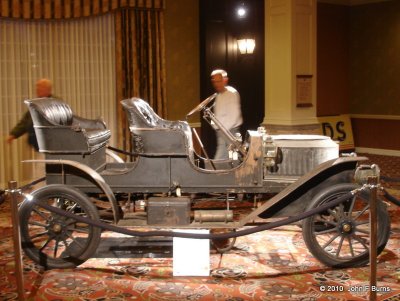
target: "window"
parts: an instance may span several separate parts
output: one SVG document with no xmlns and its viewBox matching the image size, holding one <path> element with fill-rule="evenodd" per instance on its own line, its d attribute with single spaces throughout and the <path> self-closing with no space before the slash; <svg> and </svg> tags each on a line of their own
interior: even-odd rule
<svg viewBox="0 0 400 301">
<path fill-rule="evenodd" d="M 74 113 L 86 118 L 93 118 L 102 117 L 112 133 L 116 133 L 116 106 L 115 68 L 114 15 L 109 15 L 73 20 L 45 22 L 39 21 L 26 21 L 0 20 L 0 130 L 2 137 L 0 144 L 0 187 L 5 188 L 9 180 L 17 180 L 21 185 L 37 177 L 34 172 L 38 169 L 30 164 L 21 164 L 22 160 L 34 158 L 37 154 L 27 146 L 26 137 L 13 141 L 11 145 L 7 144 L 5 140 L 9 132 L 22 116 L 27 109 L 22 100 L 35 97 L 35 82 L 41 78 L 50 78 L 53 82 L 53 93 L 69 103 Z M 115 145 L 116 134 L 112 138 L 110 143 Z"/>
</svg>

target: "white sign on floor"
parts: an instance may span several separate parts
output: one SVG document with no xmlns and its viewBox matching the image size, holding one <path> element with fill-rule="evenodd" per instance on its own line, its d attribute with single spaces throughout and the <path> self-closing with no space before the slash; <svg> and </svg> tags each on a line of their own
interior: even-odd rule
<svg viewBox="0 0 400 301">
<path fill-rule="evenodd" d="M 173 276 L 209 276 L 210 272 L 210 243 L 209 239 L 195 239 L 181 238 L 173 237 Z M 192 229 L 188 230 L 187 229 L 183 230 L 173 230 L 176 232 L 180 232 L 200 234 L 209 234 L 209 230 L 197 230 Z"/>
</svg>

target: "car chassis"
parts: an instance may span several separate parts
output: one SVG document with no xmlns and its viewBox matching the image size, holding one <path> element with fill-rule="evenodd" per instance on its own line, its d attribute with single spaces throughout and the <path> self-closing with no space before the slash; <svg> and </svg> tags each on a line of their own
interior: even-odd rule
<svg viewBox="0 0 400 301">
<path fill-rule="evenodd" d="M 211 160 L 203 148 L 205 159 L 195 152 L 192 139 L 192 130 L 186 121 L 170 121 L 160 118 L 145 101 L 137 98 L 126 99 L 121 102 L 126 113 L 132 140 L 132 152 L 110 148 L 115 151 L 127 154 L 133 159 L 130 163 L 124 161 L 107 147 L 111 133 L 101 120 L 91 120 L 75 116 L 67 104 L 55 98 L 41 98 L 26 101 L 31 114 L 40 150 L 46 155 L 45 160 L 31 160 L 27 162 L 46 163 L 46 185 L 31 193 L 34 203 L 27 198 L 20 207 L 21 236 L 25 253 L 36 262 L 48 268 L 67 268 L 76 266 L 93 256 L 100 241 L 101 229 L 45 209 L 39 204 L 44 204 L 97 221 L 104 221 L 108 211 L 100 209 L 108 202 L 112 213 L 112 222 L 121 227 L 131 227 L 164 229 L 181 228 L 231 232 L 248 225 L 263 224 L 289 216 L 297 215 L 327 203 L 359 187 L 366 175 L 379 174 L 376 168 L 359 164 L 367 158 L 354 156 L 338 157 L 331 140 L 326 137 L 306 136 L 295 136 L 300 140 L 301 149 L 285 144 L 292 143 L 293 137 L 270 136 L 261 126 L 257 131 L 248 131 L 243 142 L 224 128 L 212 112 L 214 94 L 202 102 L 187 115 L 201 112 L 204 119 L 225 135 L 230 144 L 229 150 L 230 158 L 226 160 Z M 301 225 L 305 242 L 311 253 L 324 264 L 335 267 L 356 266 L 367 264 L 369 257 L 368 238 L 369 198 L 366 191 L 356 195 L 351 195 L 342 203 L 305 219 Z M 389 238 L 390 224 L 387 208 L 383 202 L 378 201 L 378 252 L 383 250 Z M 255 204 L 250 212 L 242 214 L 233 206 L 249 200 Z M 145 204 L 144 209 L 137 212 L 126 209 L 137 201 Z M 233 245 L 233 240 L 224 245 L 217 244 L 217 251 L 228 251 Z M 219 206 L 206 206 L 210 199 Z M 355 174 L 360 180 L 356 184 L 353 179 Z M 206 202 L 205 209 L 196 205 Z M 108 162 L 107 154 L 116 161 Z M 316 147 L 310 147 L 310 141 L 314 141 Z"/>
</svg>

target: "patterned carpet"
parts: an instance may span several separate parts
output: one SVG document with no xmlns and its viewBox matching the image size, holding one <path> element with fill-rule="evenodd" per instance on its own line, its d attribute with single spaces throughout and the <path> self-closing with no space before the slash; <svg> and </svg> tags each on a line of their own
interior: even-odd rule
<svg viewBox="0 0 400 301">
<path fill-rule="evenodd" d="M 133 251 L 122 246 L 128 246 L 135 242 L 135 238 L 104 232 L 103 239 L 96 256 L 76 269 L 55 270 L 45 271 L 24 256 L 24 270 L 25 288 L 28 300 L 191 300 L 219 300 L 230 301 L 253 300 L 368 300 L 369 267 L 344 269 L 330 269 L 318 262 L 308 251 L 303 241 L 300 228 L 293 225 L 238 238 L 235 247 L 223 256 L 212 250 L 210 258 L 211 275 L 207 277 L 173 277 L 171 248 L 168 242 L 144 253 L 139 250 Z M 378 270 L 378 300 L 400 300 L 400 209 L 394 206 L 389 206 L 392 223 L 392 234 L 384 253 L 379 257 Z M 17 300 L 9 211 L 9 205 L 7 201 L 0 206 L 0 300 Z M 400 196 L 399 185 L 389 183 L 392 192 Z M 111 245 L 121 246 L 111 251 L 107 248 Z"/>
</svg>

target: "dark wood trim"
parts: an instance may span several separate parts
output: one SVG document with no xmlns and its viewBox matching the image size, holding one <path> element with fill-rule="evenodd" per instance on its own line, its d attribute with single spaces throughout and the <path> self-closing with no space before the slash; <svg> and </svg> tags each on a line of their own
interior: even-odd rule
<svg viewBox="0 0 400 301">
<path fill-rule="evenodd" d="M 313 104 L 311 103 L 300 103 L 296 105 L 296 107 L 303 108 L 313 107 Z"/>
<path fill-rule="evenodd" d="M 361 147 L 383 149 L 396 150 L 400 150 L 400 139 L 398 138 L 400 131 L 400 120 L 372 119 L 356 118 L 352 118 L 352 124 L 354 140 L 356 147 Z"/>
</svg>

